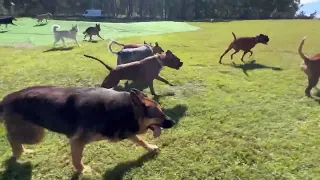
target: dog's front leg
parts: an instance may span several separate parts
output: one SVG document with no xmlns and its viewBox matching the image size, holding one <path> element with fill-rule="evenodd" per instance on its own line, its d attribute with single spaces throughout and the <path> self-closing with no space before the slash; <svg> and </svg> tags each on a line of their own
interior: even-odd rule
<svg viewBox="0 0 320 180">
<path fill-rule="evenodd" d="M 158 149 L 159 149 L 158 146 L 150 144 L 149 144 L 140 137 L 136 135 L 130 138 L 129 139 L 135 143 L 143 147 L 149 151 L 154 151 Z"/>
<path fill-rule="evenodd" d="M 171 86 L 175 86 L 163 78 L 159 76 L 158 75 L 155 79 L 160 81 Z"/>
</svg>

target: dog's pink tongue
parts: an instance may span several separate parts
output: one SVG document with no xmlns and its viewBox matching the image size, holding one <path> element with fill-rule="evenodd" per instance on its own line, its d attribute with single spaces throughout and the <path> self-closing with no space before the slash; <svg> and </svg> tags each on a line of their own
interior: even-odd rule
<svg viewBox="0 0 320 180">
<path fill-rule="evenodd" d="M 160 127 L 156 125 L 152 125 L 153 133 L 154 138 L 156 138 L 160 136 L 161 134 L 161 127 Z"/>
</svg>

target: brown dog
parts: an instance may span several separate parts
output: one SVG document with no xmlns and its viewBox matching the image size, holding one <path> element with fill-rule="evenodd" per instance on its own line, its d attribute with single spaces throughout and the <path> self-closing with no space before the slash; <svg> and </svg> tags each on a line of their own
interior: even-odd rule
<svg viewBox="0 0 320 180">
<path fill-rule="evenodd" d="M 156 145 L 149 144 L 137 135 L 146 133 L 149 130 L 153 131 L 153 137 L 160 137 L 162 129 L 168 129 L 174 126 L 175 122 L 162 111 L 162 107 L 155 101 L 147 97 L 140 91 L 133 89 L 129 92 L 118 92 L 113 90 L 102 88 L 78 87 L 37 86 L 36 86 L 17 91 L 7 95 L 0 102 L 0 116 L 4 116 L 0 120 L 4 120 L 4 124 L 7 132 L 7 138 L 12 149 L 13 158 L 17 159 L 24 153 L 33 151 L 24 149 L 23 144 L 38 144 L 43 138 L 45 134 L 45 129 L 54 132 L 62 134 L 68 137 L 71 148 L 72 163 L 77 172 L 80 173 L 91 168 L 82 165 L 83 151 L 86 145 L 92 142 L 102 140 L 108 140 L 115 142 L 128 139 L 150 151 L 158 149 Z"/>
<path fill-rule="evenodd" d="M 311 89 L 316 86 L 319 80 L 320 74 L 320 54 L 317 54 L 311 57 L 306 56 L 302 51 L 302 50 L 306 37 L 304 37 L 301 42 L 299 47 L 298 52 L 300 56 L 303 60 L 304 61 L 301 66 L 301 70 L 303 70 L 308 77 L 308 85 L 305 91 L 306 96 L 311 97 Z"/>
<path fill-rule="evenodd" d="M 161 54 L 148 57 L 140 61 L 137 61 L 125 64 L 119 65 L 115 68 L 113 68 L 106 64 L 102 61 L 92 56 L 84 55 L 86 57 L 94 59 L 98 61 L 104 65 L 110 72 L 110 73 L 104 80 L 101 87 L 108 88 L 112 88 L 118 85 L 121 80 L 129 80 L 136 81 L 148 84 L 152 95 L 156 95 L 153 85 L 153 80 L 156 79 L 163 82 L 168 84 L 169 82 L 159 76 L 161 69 L 165 66 L 176 69 L 178 70 L 183 64 L 178 57 L 176 57 L 169 49 L 165 54 Z"/>
<path fill-rule="evenodd" d="M 244 52 L 241 58 L 241 61 L 244 62 L 243 59 L 245 55 L 249 52 L 250 52 L 250 58 L 253 54 L 254 53 L 250 50 L 255 47 L 256 44 L 260 43 L 265 44 L 267 45 L 269 41 L 269 37 L 266 35 L 262 34 L 252 37 L 244 37 L 236 38 L 236 36 L 232 31 L 232 34 L 234 38 L 234 40 L 225 51 L 220 58 L 219 64 L 223 63 L 221 62 L 224 55 L 228 53 L 231 49 L 234 49 L 236 51 L 232 54 L 231 55 L 231 59 L 233 59 L 233 55 L 237 53 L 241 50 L 244 51 Z"/>
</svg>

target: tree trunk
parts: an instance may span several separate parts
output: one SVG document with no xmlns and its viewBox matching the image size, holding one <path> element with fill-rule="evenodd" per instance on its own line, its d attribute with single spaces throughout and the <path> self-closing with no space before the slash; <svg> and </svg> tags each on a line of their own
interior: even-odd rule
<svg viewBox="0 0 320 180">
<path fill-rule="evenodd" d="M 139 10 L 140 18 L 143 18 L 143 10 L 144 0 L 140 0 L 140 6 Z"/>
</svg>

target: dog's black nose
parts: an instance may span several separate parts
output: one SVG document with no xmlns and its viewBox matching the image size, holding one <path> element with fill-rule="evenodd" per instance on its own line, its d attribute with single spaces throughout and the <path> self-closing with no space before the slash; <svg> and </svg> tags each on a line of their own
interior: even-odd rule
<svg viewBox="0 0 320 180">
<path fill-rule="evenodd" d="M 172 127 L 177 123 L 175 121 L 171 120 L 164 120 L 162 124 L 162 128 L 167 129 Z"/>
<path fill-rule="evenodd" d="M 181 67 L 183 64 L 183 62 L 180 62 L 179 66 Z"/>
</svg>

